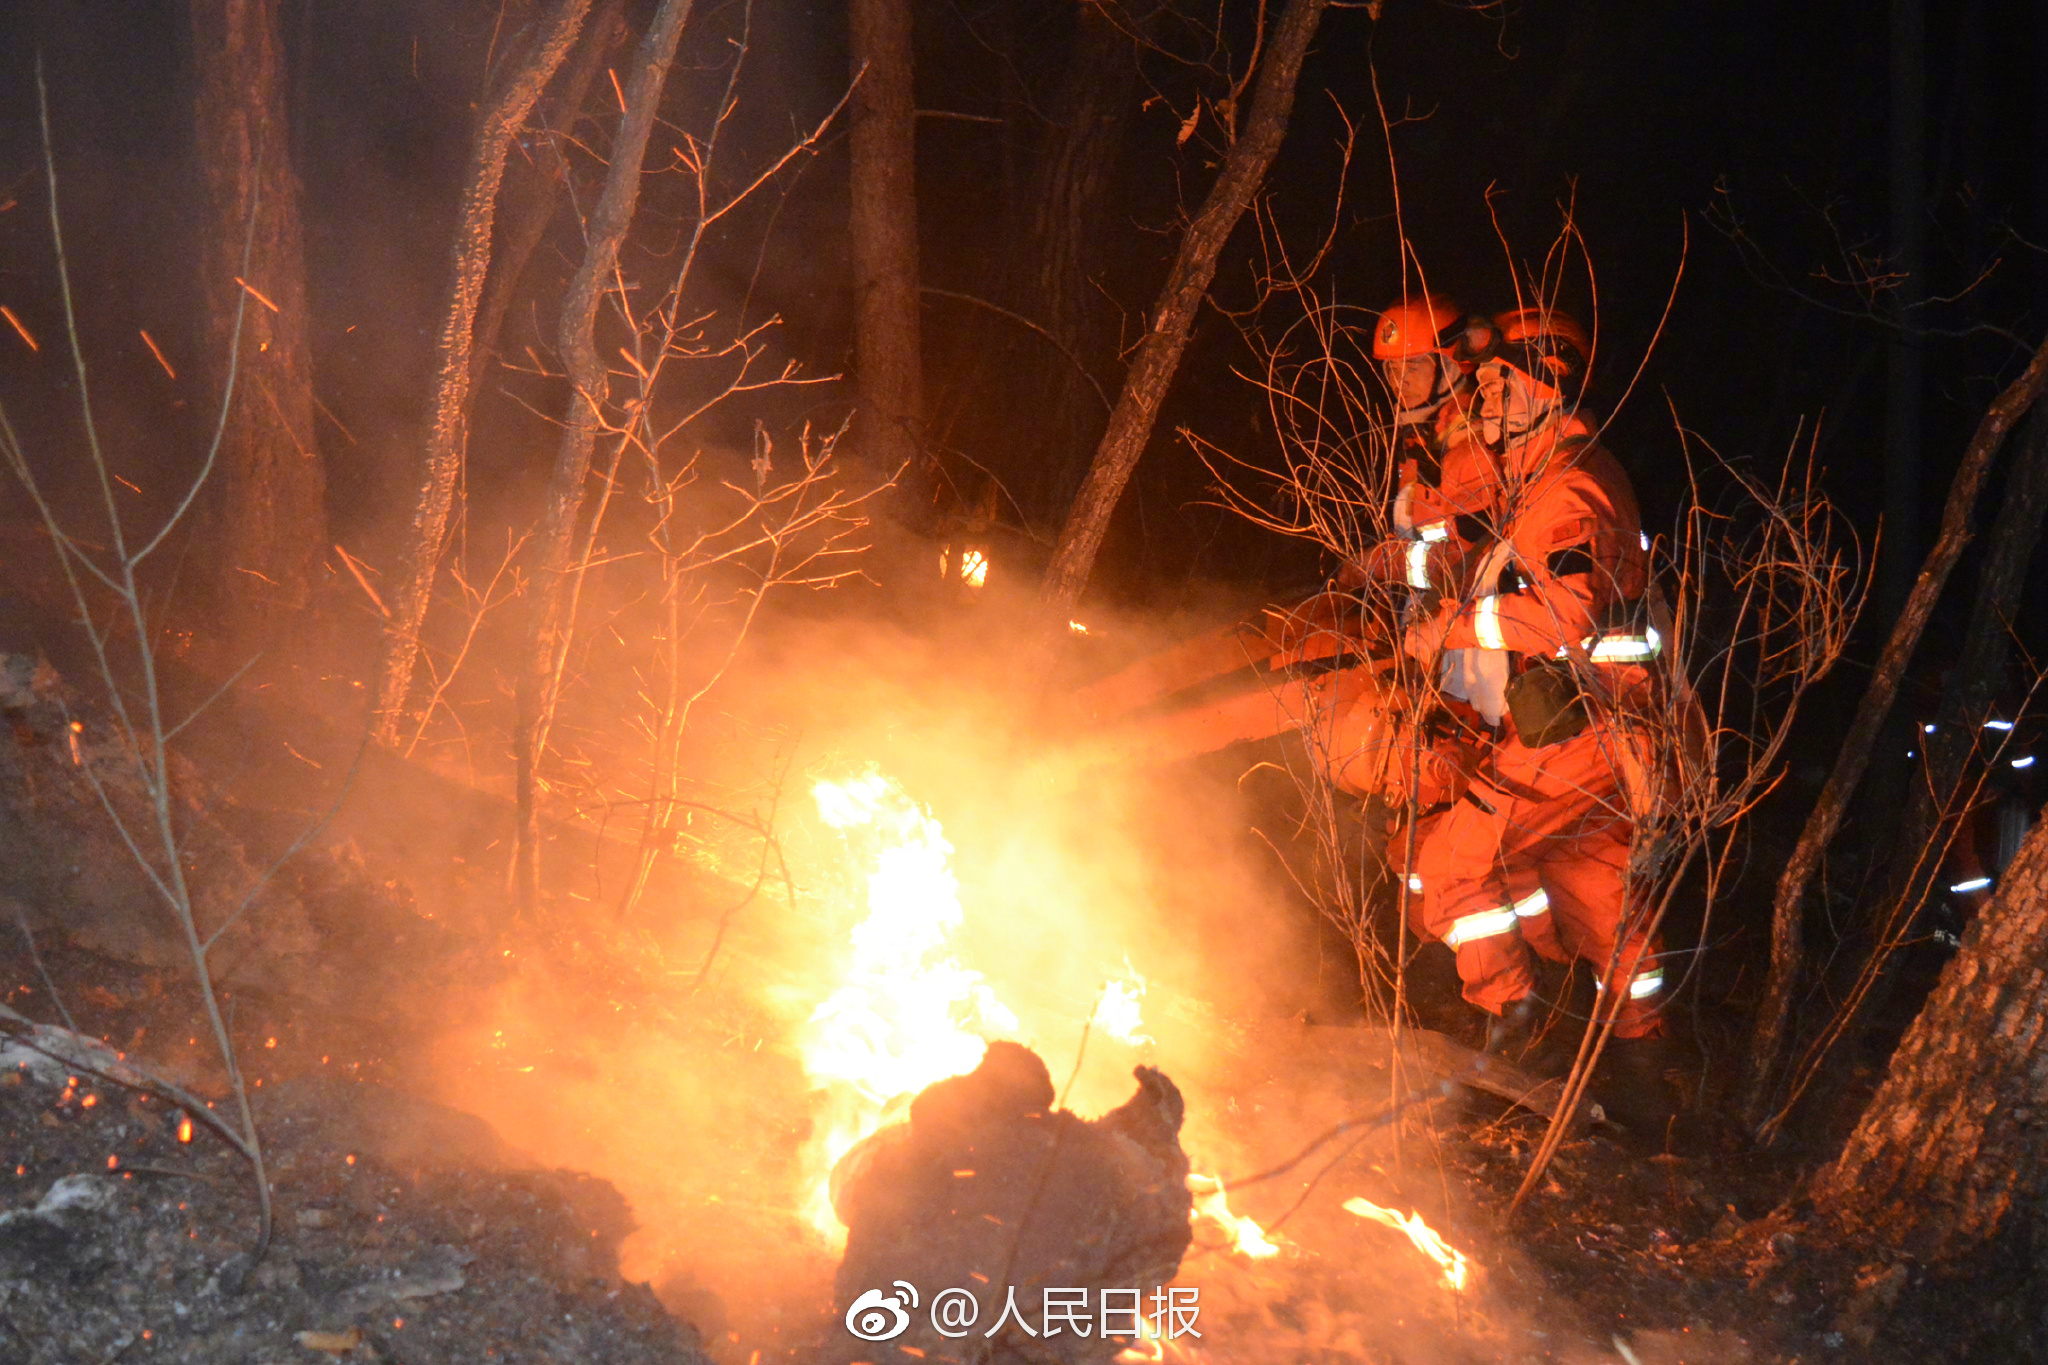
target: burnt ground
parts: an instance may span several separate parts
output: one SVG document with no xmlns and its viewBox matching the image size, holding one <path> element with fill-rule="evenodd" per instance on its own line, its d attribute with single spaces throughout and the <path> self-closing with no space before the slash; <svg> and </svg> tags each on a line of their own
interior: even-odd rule
<svg viewBox="0 0 2048 1365">
<path fill-rule="evenodd" d="M 424 913 L 384 849 L 366 839 L 327 844 L 288 867 L 224 1001 L 271 1148 L 279 1214 L 272 1253 L 252 1271 L 239 1259 L 257 1233 L 253 1192 L 244 1162 L 204 1132 L 181 1144 L 169 1109 L 114 1087 L 14 1070 L 0 1084 L 0 1361 L 361 1359 L 802 1362 L 836 1323 L 828 1260 L 806 1245 L 781 1187 L 805 1134 L 800 1079 L 767 1020 L 681 1009 L 678 984 L 620 941 L 514 942 L 483 915 Z M 1758 1153 L 1718 1124 L 1728 1077 L 1701 1073 L 1696 1056 L 1680 1064 L 1688 1112 L 1660 1143 L 1597 1129 L 1566 1145 L 1530 1206 L 1505 1218 L 1541 1123 L 1490 1101 L 1434 1102 L 1324 1171 L 1321 1155 L 1290 1177 L 1233 1192 L 1233 1207 L 1279 1229 L 1280 1255 L 1255 1261 L 1223 1248 L 1217 1227 L 1201 1225 L 1180 1282 L 1201 1288 L 1208 1330 L 1170 1352 L 1182 1362 L 1588 1361 L 2034 1360 L 2042 1292 L 2023 1244 L 1941 1272 L 1828 1245 L 1786 1200 L 1825 1144 Z M 185 965 L 114 936 L 126 904 L 104 874 L 122 863 L 56 798 L 79 760 L 33 710 L 7 756 L 33 777 L 9 796 L 20 839 L 6 853 L 10 884 L 39 897 L 41 965 L 16 927 L 0 920 L 0 1000 L 39 1021 L 58 1023 L 45 972 L 81 1030 L 217 1102 L 225 1096 Z M 1188 1146 L 1198 1168 L 1234 1176 L 1281 1161 L 1331 1122 L 1385 1102 L 1385 1072 L 1298 1051 L 1281 1025 L 1221 1021 L 1223 1064 L 1156 1056 L 1189 1096 Z M 717 1111 L 718 1152 L 668 1155 L 669 1185 L 611 1185 L 522 1155 L 519 1116 L 574 1107 L 563 1097 L 609 1087 L 617 1121 L 644 1110 L 655 1159 L 676 1095 Z M 434 1102 L 436 1046 L 479 1021 L 522 962 L 546 962 L 552 992 L 577 1004 L 499 1072 L 476 1071 L 465 1105 L 491 1110 L 502 1131 Z M 773 1302 L 742 1302 L 687 1271 L 650 1286 L 620 1274 L 621 1248 L 637 1219 L 707 1264 L 745 1263 L 777 1282 Z M 1472 1283 L 1454 1293 L 1400 1236 L 1342 1211 L 1353 1195 L 1422 1215 L 1474 1263 Z M 553 1161 L 614 1175 L 650 1164 L 646 1142 L 625 1165 L 593 1121 L 546 1144 Z M 605 1062 L 628 1047 L 698 1059 L 677 1078 Z M 222 807 L 219 839 L 259 845 L 264 809 Z M 488 851 L 481 839 L 440 853 L 452 885 Z"/>
<path fill-rule="evenodd" d="M 693 1330 L 669 1316 L 648 1287 L 619 1278 L 618 1244 L 634 1225 L 622 1199 L 607 1184 L 573 1172 L 519 1169 L 516 1156 L 481 1122 L 361 1079 L 363 1067 L 330 1054 L 331 1066 L 283 1079 L 299 1060 L 247 1039 L 275 1196 L 274 1237 L 267 1256 L 252 1269 L 248 1254 L 261 1224 L 249 1165 L 201 1123 L 181 1142 L 178 1109 L 15 1050 L 0 1075 L 0 1129 L 8 1162 L 0 1186 L 0 1361 L 21 1365 L 113 1359 L 223 1362 L 346 1359 L 421 1362 L 498 1360 L 693 1365 L 704 1360 Z M 187 1003 L 117 963 L 86 963 L 58 949 L 52 974 L 91 969 L 105 982 L 79 995 L 80 1025 L 117 1024 L 129 1033 L 170 1026 L 169 1011 Z M 278 1014 L 252 999 L 238 1012 L 255 1027 L 271 1027 Z M 10 997 L 40 1015 L 48 992 L 33 986 Z"/>
<path fill-rule="evenodd" d="M 1374 1133 L 1346 1155 L 1336 1141 L 1278 1180 L 1235 1188 L 1231 1207 L 1274 1230 L 1281 1255 L 1259 1261 L 1225 1250 L 1217 1228 L 1201 1228 L 1179 1282 L 1201 1286 L 1213 1330 L 1188 1359 L 1414 1362 L 1626 1361 L 1728 1365 L 1829 1361 L 2029 1361 L 2042 1359 L 2041 1283 L 2027 1232 L 1963 1265 L 1933 1268 L 1837 1242 L 1798 1200 L 1799 1176 L 1826 1148 L 1756 1150 L 1719 1117 L 1733 1104 L 1716 1072 L 1702 1072 L 1697 1051 L 1680 1048 L 1670 1076 L 1680 1112 L 1655 1140 L 1598 1122 L 1562 1146 L 1528 1204 L 1507 1214 L 1546 1122 L 1483 1093 L 1462 1092 L 1422 1105 L 1399 1130 Z M 1189 1086 L 1232 1111 L 1192 1121 L 1194 1148 L 1225 1152 L 1237 1173 L 1291 1157 L 1334 1118 L 1378 1112 L 1400 1090 L 1371 1056 L 1386 1049 L 1376 1031 L 1280 1023 L 1248 1028 L 1232 1061 Z M 1358 1195 L 1402 1214 L 1415 1211 L 1471 1260 L 1471 1281 L 1458 1292 L 1398 1234 L 1343 1212 L 1344 1201 Z"/>
<path fill-rule="evenodd" d="M 791 1253 L 784 1331 L 766 1332 L 735 1305 L 705 1304 L 718 1338 L 705 1345 L 643 1285 L 620 1277 L 618 1249 L 639 1215 L 611 1185 L 573 1172 L 540 1170 L 484 1122 L 409 1093 L 424 1040 L 403 1013 L 349 1012 L 250 989 L 230 998 L 272 1156 L 277 1208 L 275 1247 L 253 1275 L 241 1259 L 258 1227 L 247 1165 L 204 1129 L 180 1144 L 171 1107 L 109 1085 L 12 1067 L 0 1081 L 0 1126 L 10 1163 L 0 1178 L 0 1362 L 142 1359 L 267 1362 L 337 1358 L 299 1340 L 353 1345 L 345 1360 L 802 1361 L 833 1322 L 828 1276 Z M 1202 1289 L 1205 1339 L 1176 1345 L 1174 1360 L 1365 1362 L 1542 1361 L 1743 1362 L 2033 1359 L 2029 1268 L 2010 1251 L 1943 1275 L 1826 1246 L 1784 1203 L 1800 1167 L 1797 1156 L 1746 1151 L 1707 1119 L 1719 1098 L 1695 1094 L 1660 1152 L 1598 1126 L 1562 1149 L 1532 1204 L 1511 1222 L 1502 1216 L 1542 1131 L 1541 1120 L 1482 1096 L 1432 1102 L 1324 1171 L 1321 1154 L 1288 1178 L 1235 1191 L 1232 1208 L 1277 1228 L 1280 1256 L 1256 1261 L 1225 1249 L 1217 1227 L 1201 1223 L 1179 1281 Z M 1331 1115 L 1374 1110 L 1387 1096 L 1385 1072 L 1301 1056 L 1290 1035 L 1315 1031 L 1283 1022 L 1247 1029 L 1222 1070 L 1188 1076 L 1191 1152 L 1222 1157 L 1227 1174 L 1294 1153 Z M 189 1031 L 195 1000 L 173 975 L 46 944 L 43 963 L 54 980 L 94 983 L 65 993 L 79 1028 L 211 1093 L 218 1077 L 173 1055 L 205 1051 Z M 1404 1213 L 1414 1209 L 1473 1261 L 1473 1282 L 1453 1293 L 1399 1235 L 1342 1212 L 1342 1201 L 1359 1194 Z M 19 950 L 0 961 L 16 987 L 4 998 L 26 1014 L 53 1017 L 34 964 Z M 736 1255 L 775 1255 L 788 1226 L 739 1220 L 716 1225 Z M 620 1033 L 653 1027 L 645 1012 L 609 1012 Z"/>
</svg>

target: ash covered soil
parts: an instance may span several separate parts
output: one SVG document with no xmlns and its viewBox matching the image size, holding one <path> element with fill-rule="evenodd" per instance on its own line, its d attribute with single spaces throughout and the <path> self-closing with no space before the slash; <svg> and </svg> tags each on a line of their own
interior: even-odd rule
<svg viewBox="0 0 2048 1365">
<path fill-rule="evenodd" d="M 181 1143 L 175 1106 L 14 1056 L 0 1070 L 0 1361 L 460 1361 L 709 1362 L 712 1352 L 644 1286 L 620 1278 L 617 1253 L 635 1215 L 611 1184 L 567 1170 L 537 1170 L 483 1121 L 403 1091 L 406 1044 L 367 1025 L 252 992 L 239 995 L 237 1035 L 250 1066 L 276 1194 L 275 1242 L 251 1271 L 258 1216 L 248 1164 L 200 1125 Z M 1765 1365 L 1766 1361 L 2027 1360 L 2022 1267 L 1986 1263 L 1957 1278 L 1824 1247 L 1779 1208 L 1797 1168 L 1704 1139 L 1646 1156 L 1596 1131 L 1566 1145 L 1530 1209 L 1510 1223 L 1501 1218 L 1541 1133 L 1539 1119 L 1481 1105 L 1436 1105 L 1407 1125 L 1398 1156 L 1388 1133 L 1331 1167 L 1233 1193 L 1233 1209 L 1279 1226 L 1280 1256 L 1250 1261 L 1202 1227 L 1177 1282 L 1201 1289 L 1203 1339 L 1176 1343 L 1172 1365 L 1630 1361 L 1659 1365 Z M 1320 1065 L 1305 1072 L 1273 1030 L 1258 1030 L 1250 1072 L 1201 1092 L 1208 1122 L 1231 1128 L 1245 1156 L 1288 1157 L 1318 1129 L 1310 1114 L 1371 1110 L 1386 1093 L 1365 1069 Z M 53 976 L 96 983 L 69 995 L 79 1026 L 167 1072 L 177 1052 L 204 1053 L 177 1026 L 192 1003 L 149 971 L 60 948 L 44 952 Z M 1454 1294 L 1400 1236 L 1341 1211 L 1351 1195 L 1422 1214 L 1475 1264 L 1473 1286 Z M 816 1353 L 806 1331 L 769 1334 L 741 1316 L 711 1344 L 719 1361 L 807 1361 Z M 51 1012 L 31 960 L 15 955 L 10 1004 L 44 1018 Z M 790 1284 L 797 1317 L 828 1327 L 830 1286 Z M 217 1083 L 195 1065 L 181 1078 L 212 1094 Z M 317 1050 L 349 1037 L 361 1062 Z"/>
<path fill-rule="evenodd" d="M 248 1164 L 202 1126 L 184 1143 L 173 1106 L 17 1056 L 0 1066 L 0 1365 L 85 1361 L 665 1361 L 773 1365 L 815 1358 L 818 1333 L 836 1330 L 827 1263 L 801 1256 L 787 1199 L 761 1202 L 804 1131 L 756 1022 L 681 1018 L 672 979 L 597 941 L 506 946 L 487 922 L 424 913 L 393 869 L 442 865 L 452 883 L 420 898 L 450 905 L 490 847 L 481 833 L 426 860 L 344 840 L 296 858 L 231 949 L 223 986 L 237 1050 L 251 1076 L 277 1204 L 270 1252 L 252 1264 L 259 1215 Z M 1503 1218 L 1541 1129 L 1524 1111 L 1439 1105 L 1404 1125 L 1404 1148 L 1375 1140 L 1325 1170 L 1321 1155 L 1288 1179 L 1232 1192 L 1232 1208 L 1280 1228 L 1281 1255 L 1250 1261 L 1202 1231 L 1178 1281 L 1202 1290 L 1204 1337 L 1169 1352 L 1170 1365 L 1617 1361 L 1734 1365 L 1845 1360 L 2018 1361 L 2044 1338 L 2039 1277 L 2012 1247 L 1944 1272 L 1822 1244 L 1785 1200 L 1820 1150 L 1757 1154 L 1711 1121 L 1722 1100 L 1693 1074 L 1679 1139 L 1647 1155 L 1596 1133 L 1568 1144 L 1522 1216 Z M 91 741 L 73 749 L 54 701 L 11 708 L 14 744 L 0 743 L 0 987 L 4 1004 L 54 1024 L 53 980 L 79 1028 L 187 1088 L 227 1104 L 186 965 L 144 926 L 162 923 L 78 786 L 81 764 L 102 762 Z M 492 1082 L 513 1107 L 562 1109 L 587 1056 L 638 1048 L 705 1059 L 687 1101 L 717 1109 L 730 1189 L 671 1151 L 681 1181 L 636 1210 L 604 1179 L 536 1167 L 485 1122 L 416 1095 L 437 1041 L 473 1023 L 518 960 L 545 961 L 586 1008 L 556 1022 L 574 1035 Z M 1233 1075 L 1199 1076 L 1160 1056 L 1187 1094 L 1191 1127 L 1209 1127 L 1211 1169 L 1237 1174 L 1283 1161 L 1331 1123 L 1385 1103 L 1385 1079 L 1276 1030 L 1223 1022 L 1245 1041 Z M 779 1271 L 778 1303 L 748 1304 L 681 1277 L 654 1290 L 621 1278 L 618 1253 L 635 1215 L 720 1266 L 755 1262 Z M 1474 1288 L 1452 1294 L 1398 1236 L 1341 1210 L 1352 1195 L 1423 1215 L 1479 1268 Z M 223 896 L 240 897 L 268 811 L 205 806 Z M 555 1145 L 554 1160 L 637 1178 L 594 1140 Z M 643 1075 L 606 1115 L 666 1114 Z M 507 1133 L 531 1141 L 537 1126 L 498 1107 Z M 440 835 L 450 822 L 418 816 L 388 822 Z M 711 1330 L 710 1354 L 685 1317 Z"/>
<path fill-rule="evenodd" d="M 260 1222 L 249 1164 L 201 1125 L 181 1142 L 179 1110 L 11 1052 L 0 1078 L 0 1129 L 10 1165 L 0 1180 L 0 1361 L 30 1365 L 123 1359 L 221 1363 L 302 1360 L 617 1362 L 621 1365 L 695 1365 L 704 1360 L 693 1330 L 668 1316 L 648 1287 L 619 1279 L 617 1242 L 633 1225 L 623 1202 L 608 1184 L 572 1172 L 492 1169 L 491 1135 L 472 1119 L 360 1083 L 311 1077 L 271 1087 L 260 1109 L 276 1201 L 270 1253 L 251 1267 Z M 408 1127 L 407 1145 L 380 1150 L 366 1113 L 379 1108 Z"/>
</svg>

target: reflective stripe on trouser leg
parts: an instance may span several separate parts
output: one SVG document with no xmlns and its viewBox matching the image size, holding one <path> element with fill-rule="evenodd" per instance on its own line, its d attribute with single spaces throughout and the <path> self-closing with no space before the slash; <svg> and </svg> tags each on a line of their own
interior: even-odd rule
<svg viewBox="0 0 2048 1365">
<path fill-rule="evenodd" d="M 1464 998 L 1471 1004 L 1492 1014 L 1500 1014 L 1508 1005 L 1530 994 L 1535 988 L 1530 952 L 1516 928 L 1511 909 L 1504 907 L 1489 913 L 1504 917 L 1502 930 L 1477 937 L 1461 938 L 1453 946 Z M 1468 922 L 1475 916 L 1462 917 Z"/>
<path fill-rule="evenodd" d="M 1521 936 L 1531 949 L 1541 956 L 1555 962 L 1570 963 L 1571 956 L 1559 939 L 1551 912 L 1551 903 L 1547 890 L 1539 886 L 1536 890 L 1513 901 Z"/>
<path fill-rule="evenodd" d="M 1512 904 L 1540 884 L 1533 877 L 1516 881 L 1503 879 L 1496 852 L 1499 840 L 1496 818 L 1462 801 L 1440 815 L 1423 832 L 1412 866 L 1401 871 L 1421 877 L 1425 894 L 1408 899 L 1409 923 L 1425 938 L 1441 941 L 1453 950 L 1466 1002 L 1495 1015 L 1535 989 L 1531 953 L 1521 934 Z"/>
<path fill-rule="evenodd" d="M 1625 997 L 1614 1006 L 1614 1036 L 1625 1039 L 1660 1035 L 1666 1030 L 1662 1016 L 1664 978 L 1661 966 L 1653 965 L 1624 978 L 1627 982 Z M 1604 983 L 1595 982 L 1604 1001 L 1606 989 Z M 1604 1012 L 1607 1007 L 1603 1004 L 1596 1006 L 1596 1015 Z"/>
<path fill-rule="evenodd" d="M 1496 907 L 1462 916 L 1455 920 L 1443 934 L 1443 941 L 1454 950 L 1472 942 L 1514 932 L 1517 926 L 1517 914 L 1513 905 Z"/>
<path fill-rule="evenodd" d="M 1630 983 L 1628 994 L 1630 1001 L 1640 1001 L 1659 993 L 1663 986 L 1663 974 L 1660 967 L 1653 967 L 1634 976 Z M 1596 990 L 1604 993 L 1606 987 L 1604 983 L 1595 981 Z"/>
</svg>

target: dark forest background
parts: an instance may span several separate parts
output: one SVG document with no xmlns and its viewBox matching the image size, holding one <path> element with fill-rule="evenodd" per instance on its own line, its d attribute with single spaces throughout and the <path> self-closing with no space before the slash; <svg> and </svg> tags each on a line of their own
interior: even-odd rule
<svg viewBox="0 0 2048 1365">
<path fill-rule="evenodd" d="M 1645 6 L 1586 0 L 1505 7 L 1389 3 L 1380 22 L 1333 13 L 1310 58 L 1294 123 L 1266 191 L 1273 219 L 1300 250 L 1321 237 L 1339 185 L 1340 104 L 1360 125 L 1326 284 L 1344 302 L 1375 308 L 1400 289 L 1392 196 L 1371 82 L 1392 118 L 1404 224 L 1432 284 L 1477 309 L 1511 301 L 1510 258 L 1539 264 L 1569 199 L 1597 273 L 1601 358 L 1593 399 L 1611 404 L 1647 349 L 1642 376 L 1609 433 L 1656 520 L 1672 504 L 1679 453 L 1672 412 L 1728 456 L 1771 463 L 1817 422 L 1832 495 L 1871 537 L 1884 510 L 1886 421 L 1902 401 L 1918 407 L 1909 506 L 1938 504 L 1955 456 L 2048 298 L 2048 116 L 2035 96 L 2048 30 L 2035 6 L 1974 1 L 1928 11 L 1922 49 L 1924 297 L 1908 320 L 1923 379 L 1916 395 L 1889 384 L 1895 295 L 1853 286 L 1900 267 L 1893 245 L 1892 36 L 1881 6 Z M 1133 336 L 1170 259 L 1176 217 L 1212 156 L 1174 139 L 1197 86 L 1183 62 L 1093 35 L 1082 6 L 1004 0 L 917 7 L 920 229 L 924 285 L 1008 306 L 1060 333 L 1113 396 L 1119 343 Z M 368 6 L 286 3 L 296 164 L 304 189 L 315 379 L 334 537 L 373 561 L 406 512 L 463 156 L 500 16 L 490 4 Z M 189 362 L 199 345 L 193 269 L 198 211 L 183 6 L 40 3 L 11 6 L 2 32 L 0 286 L 26 318 L 51 301 L 30 63 L 43 53 L 85 318 L 116 418 L 159 430 L 167 400 L 196 419 L 199 393 L 159 371 L 134 334 L 140 325 Z M 928 294 L 924 316 L 930 444 L 971 495 L 979 466 L 1003 481 L 1002 520 L 1041 542 L 1054 534 L 1101 426 L 1101 403 L 1048 344 L 997 313 Z M 1195 578 L 1278 582 L 1314 569 L 1201 498 L 1206 473 L 1172 429 L 1185 424 L 1253 460 L 1270 441 L 1259 400 L 1232 373 L 1254 362 L 1232 321 L 1210 310 L 1118 520 L 1096 591 L 1135 603 L 1172 604 Z M 843 134 L 726 234 L 720 284 L 786 321 L 782 346 L 815 374 L 844 373 L 851 357 Z M 820 117 L 844 89 L 845 35 L 837 7 L 762 0 L 752 7 L 747 105 L 775 110 L 748 130 L 763 139 Z M 486 383 L 469 487 L 496 504 L 475 521 L 513 519 L 532 501 L 548 446 L 525 409 Z M 1098 188 L 1079 205 L 1080 298 L 1048 297 L 1041 283 L 1047 161 L 1062 153 L 1087 156 Z M 574 256 L 552 243 L 514 310 L 505 350 L 540 340 Z M 1254 233 L 1246 223 L 1218 275 L 1216 303 L 1241 308 L 1253 298 Z M 745 16 L 731 5 L 705 7 L 684 50 L 707 63 Z M 784 422 L 844 411 L 845 391 L 810 389 Z M 1930 535 L 1925 517 L 1885 535 L 1902 552 Z M 1690 249 L 1668 323 L 1650 348 L 1690 230 Z M 1584 277 L 1574 277 L 1562 302 L 1591 312 Z M 1100 121 L 1077 150 L 1061 122 Z"/>
</svg>

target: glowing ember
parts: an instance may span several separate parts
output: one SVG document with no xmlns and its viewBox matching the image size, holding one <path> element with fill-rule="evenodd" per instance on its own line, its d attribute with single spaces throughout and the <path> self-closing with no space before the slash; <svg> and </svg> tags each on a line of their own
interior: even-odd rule
<svg viewBox="0 0 2048 1365">
<path fill-rule="evenodd" d="M 1091 1021 L 1091 1026 L 1128 1045 L 1136 1047 L 1150 1044 L 1156 1041 L 1150 1036 L 1139 1032 L 1142 1022 L 1140 1003 L 1146 991 L 1146 981 L 1126 961 L 1126 979 L 1106 981 Z"/>
<path fill-rule="evenodd" d="M 850 1147 L 880 1126 L 890 1106 L 937 1080 L 972 1070 L 979 1063 L 987 1037 L 1015 1033 L 1019 1021 L 994 995 L 978 973 L 962 966 L 948 951 L 948 940 L 963 918 L 948 844 L 939 825 L 893 782 L 872 771 L 845 783 L 819 782 L 813 793 L 823 819 L 867 855 L 866 917 L 851 932 L 853 956 L 841 986 L 814 1010 L 798 1048 L 807 1074 L 827 1092 L 830 1111 L 810 1154 L 813 1176 L 805 1217 L 830 1239 L 844 1236 L 829 1202 L 829 1170 Z"/>
<path fill-rule="evenodd" d="M 941 546 L 939 557 L 939 571 L 942 579 L 956 577 L 969 588 L 978 590 L 984 585 L 990 564 L 987 552 L 980 548 L 962 547 L 956 565 L 953 545 Z"/>
<path fill-rule="evenodd" d="M 176 1128 L 176 1135 L 178 1143 L 191 1143 L 193 1135 L 193 1123 L 190 1117 L 180 1111 Z"/>
<path fill-rule="evenodd" d="M 1417 1249 L 1436 1262 L 1443 1276 L 1445 1288 L 1461 1292 L 1466 1286 L 1469 1270 L 1467 1257 L 1449 1245 L 1416 1213 L 1405 1216 L 1361 1198 L 1352 1198 L 1343 1203 L 1344 1210 L 1404 1233 Z"/>
<path fill-rule="evenodd" d="M 1081 635 L 1086 635 L 1090 633 L 1089 629 L 1086 624 L 1078 620 L 1070 620 L 1068 624 L 1070 632 Z"/>
<path fill-rule="evenodd" d="M 1228 1207 L 1225 1189 L 1218 1178 L 1191 1173 L 1187 1178 L 1188 1189 L 1195 1195 L 1192 1218 L 1199 1230 L 1205 1224 L 1218 1230 L 1225 1238 L 1228 1249 L 1255 1259 L 1264 1259 L 1278 1254 L 1280 1248 L 1268 1239 L 1259 1224 L 1253 1219 L 1232 1214 Z"/>
</svg>

